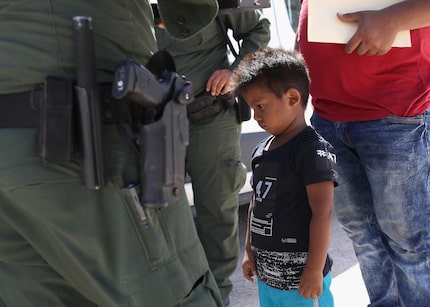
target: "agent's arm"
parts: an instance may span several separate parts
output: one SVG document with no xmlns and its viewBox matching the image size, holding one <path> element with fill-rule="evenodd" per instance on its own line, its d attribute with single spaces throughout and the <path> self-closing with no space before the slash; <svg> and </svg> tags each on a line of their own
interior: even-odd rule
<svg viewBox="0 0 430 307">
<path fill-rule="evenodd" d="M 312 216 L 310 226 L 309 250 L 305 270 L 300 279 L 299 294 L 307 298 L 314 298 L 321 295 L 322 293 L 323 269 L 326 261 L 330 240 L 334 204 L 334 185 L 332 181 L 323 182 L 307 185 L 306 188 L 309 202 L 312 212 Z"/>
<path fill-rule="evenodd" d="M 406 0 L 380 10 L 374 11 L 362 11 L 343 14 L 338 14 L 338 18 L 343 22 L 356 23 L 358 27 L 356 32 L 351 38 L 346 45 L 345 50 L 348 54 L 355 52 L 360 55 L 382 55 L 388 52 L 391 48 L 394 40 L 397 33 L 404 30 L 411 30 L 420 28 L 430 26 L 430 0 Z"/>
<path fill-rule="evenodd" d="M 238 52 L 238 57 L 233 62 L 229 69 L 216 70 L 207 81 L 206 90 L 211 92 L 212 95 L 216 96 L 222 94 L 226 94 L 230 91 L 228 85 L 232 74 L 232 70 L 236 68 L 240 62 L 248 53 L 253 52 L 262 47 L 266 47 L 270 40 L 270 22 L 263 14 L 261 10 L 253 10 L 251 11 L 240 12 L 221 16 L 221 19 L 227 29 L 231 29 L 234 40 L 240 42 L 240 48 Z"/>
<path fill-rule="evenodd" d="M 235 69 L 243 58 L 249 53 L 256 51 L 261 48 L 267 46 L 270 41 L 270 21 L 266 18 L 261 10 L 254 10 L 228 15 L 225 21 L 227 28 L 231 28 L 233 37 L 238 42 L 240 42 L 240 48 L 238 52 L 238 56 L 231 65 L 231 70 Z"/>
</svg>

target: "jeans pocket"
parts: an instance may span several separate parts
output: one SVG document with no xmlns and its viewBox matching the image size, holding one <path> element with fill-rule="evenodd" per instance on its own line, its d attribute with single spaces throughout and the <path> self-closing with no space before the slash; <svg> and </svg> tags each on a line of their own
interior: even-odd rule
<svg viewBox="0 0 430 307">
<path fill-rule="evenodd" d="M 418 115 L 410 117 L 394 116 L 390 116 L 383 119 L 384 120 L 391 123 L 406 124 L 422 124 L 424 123 L 426 118 L 425 114 L 421 114 L 419 115 Z"/>
</svg>

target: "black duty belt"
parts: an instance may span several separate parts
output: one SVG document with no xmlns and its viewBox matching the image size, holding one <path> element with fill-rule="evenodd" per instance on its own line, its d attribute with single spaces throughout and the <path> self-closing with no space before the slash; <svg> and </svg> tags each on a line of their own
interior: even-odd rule
<svg viewBox="0 0 430 307">
<path fill-rule="evenodd" d="M 44 87 L 42 84 L 37 86 L 32 90 L 17 93 L 5 94 L 0 94 L 0 128 L 37 128 L 39 123 L 39 108 L 46 93 L 44 93 Z M 104 83 L 99 85 L 100 91 L 100 97 L 103 103 L 102 104 L 103 123 L 112 123 L 113 111 L 111 92 L 111 84 Z"/>
</svg>

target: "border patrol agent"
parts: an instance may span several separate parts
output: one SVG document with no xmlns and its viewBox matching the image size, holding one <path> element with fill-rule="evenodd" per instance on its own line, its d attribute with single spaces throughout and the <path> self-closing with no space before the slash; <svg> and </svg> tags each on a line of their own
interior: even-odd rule
<svg viewBox="0 0 430 307">
<path fill-rule="evenodd" d="M 185 75 L 192 82 L 196 99 L 188 105 L 190 143 L 187 148 L 186 161 L 186 169 L 191 178 L 194 195 L 194 202 L 197 214 L 195 221 L 198 233 L 225 304 L 228 305 L 228 296 L 232 289 L 230 278 L 237 265 L 239 249 L 238 232 L 238 194 L 246 179 L 246 168 L 240 160 L 240 150 L 241 120 L 238 119 L 236 106 L 232 97 L 228 95 L 228 82 L 233 70 L 245 55 L 267 45 L 270 40 L 270 22 L 263 15 L 261 10 L 249 10 L 220 15 L 218 21 L 211 22 L 208 27 L 197 35 L 191 36 L 188 30 L 190 20 L 182 18 L 178 24 L 184 40 L 177 39 L 164 30 L 162 23 L 156 29 L 156 35 L 159 48 L 167 50 L 173 57 L 178 72 Z M 238 56 L 231 64 L 228 57 L 227 29 L 231 29 L 234 39 L 241 42 Z M 165 20 L 161 13 L 161 21 Z"/>
<path fill-rule="evenodd" d="M 73 153 L 69 162 L 53 163 L 35 155 L 35 139 L 42 125 L 63 115 L 61 108 L 56 109 L 60 115 L 47 113 L 48 120 L 42 121 L 42 107 L 54 95 L 64 96 L 64 101 L 71 98 L 63 92 L 45 80 L 48 75 L 68 80 L 75 80 L 75 62 L 72 18 L 76 15 L 91 16 L 93 20 L 97 83 L 112 83 L 117 63 L 129 57 L 144 65 L 157 48 L 153 30 L 152 10 L 148 1 L 64 0 L 16 0 L 0 3 L 0 147 L 0 306 L 16 307 L 31 306 L 101 306 L 105 307 L 132 306 L 164 307 L 173 306 L 222 306 L 221 298 L 194 226 L 188 203 L 184 197 L 164 209 L 137 207 L 129 185 L 139 181 L 139 154 L 126 138 L 120 135 L 116 126 L 105 120 L 102 126 L 105 187 L 98 190 L 88 189 L 81 181 L 81 155 Z M 189 24 L 190 36 L 197 35 L 217 14 L 217 2 L 213 0 L 197 0 L 177 1 L 160 1 L 160 10 L 166 19 L 166 25 L 173 36 L 180 37 L 179 29 L 175 29 L 178 15 L 194 20 Z"/>
<path fill-rule="evenodd" d="M 294 32 L 296 33 L 298 26 L 300 13 L 301 5 L 301 1 L 299 0 L 285 0 L 285 3 L 290 23 L 291 26 Z"/>
</svg>

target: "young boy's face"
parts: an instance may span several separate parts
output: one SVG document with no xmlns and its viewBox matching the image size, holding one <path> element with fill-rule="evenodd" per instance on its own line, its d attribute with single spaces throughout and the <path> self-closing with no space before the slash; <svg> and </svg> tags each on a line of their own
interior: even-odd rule
<svg viewBox="0 0 430 307">
<path fill-rule="evenodd" d="M 277 136 L 284 134 L 296 125 L 304 117 L 304 113 L 302 105 L 300 101 L 300 96 L 296 90 L 290 90 L 284 93 L 281 98 L 277 97 L 270 89 L 263 85 L 249 86 L 243 93 L 243 97 L 254 111 L 254 119 L 258 122 L 259 126 L 270 134 Z"/>
</svg>

